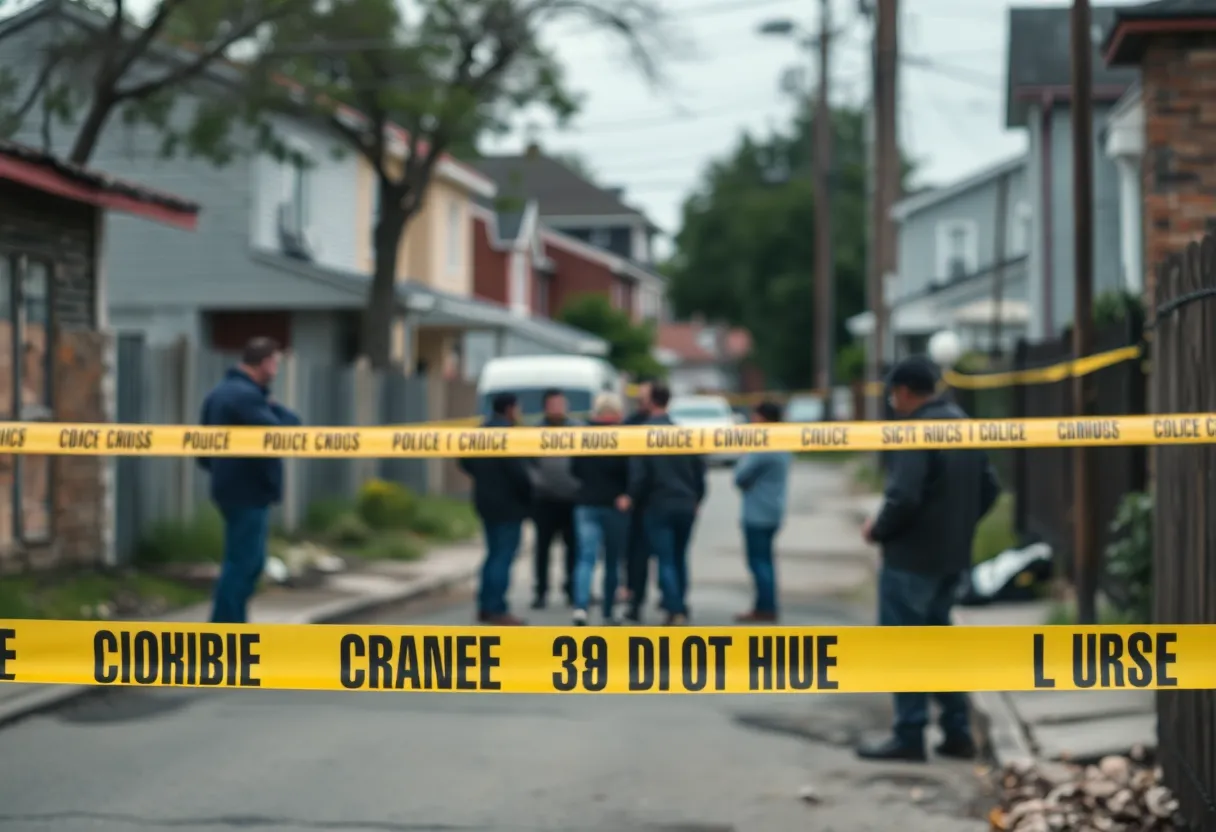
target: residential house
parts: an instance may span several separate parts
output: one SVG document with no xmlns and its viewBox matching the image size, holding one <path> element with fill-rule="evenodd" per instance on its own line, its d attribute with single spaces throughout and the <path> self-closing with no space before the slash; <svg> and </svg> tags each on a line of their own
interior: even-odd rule
<svg viewBox="0 0 1216 832">
<path fill-rule="evenodd" d="M 1026 336 L 1030 312 L 1027 301 L 1029 256 L 1034 218 L 1029 201 L 1026 158 L 1020 155 L 941 188 L 929 189 L 901 200 L 891 211 L 897 224 L 897 275 L 887 288 L 891 340 L 886 354 L 894 358 L 926 351 L 929 336 L 943 328 L 955 331 L 967 350 L 1011 350 L 1017 339 Z"/>
<path fill-rule="evenodd" d="M 609 295 L 615 307 L 629 312 L 637 320 L 662 319 L 665 299 L 665 281 L 653 268 L 652 240 L 657 230 L 643 213 L 625 204 L 620 189 L 604 188 L 594 184 L 562 162 L 543 154 L 533 145 L 522 155 L 488 157 L 477 162 L 478 168 L 498 184 L 497 210 L 523 210 L 534 202 L 541 227 L 554 233 L 545 235 L 544 255 L 553 262 L 554 272 L 545 290 L 543 314 L 557 315 L 569 298 L 589 291 Z M 590 250 L 611 254 L 611 260 L 588 261 Z M 610 263 L 611 272 L 601 267 Z"/>
<path fill-rule="evenodd" d="M 1074 294 L 1074 249 L 1070 43 L 1070 10 L 1067 6 L 1015 8 L 1010 10 L 1007 80 L 1006 127 L 1027 130 L 1029 145 L 1026 177 L 1033 224 L 1028 266 L 1030 278 L 1027 295 L 1030 306 L 1027 334 L 1033 340 L 1058 335 L 1072 322 Z M 1114 19 L 1117 7 L 1095 6 L 1091 9 L 1093 54 L 1092 60 L 1094 168 L 1093 220 L 1094 294 L 1118 290 L 1123 286 L 1120 240 L 1120 181 L 1116 163 L 1102 150 L 1104 127 L 1116 104 L 1136 80 L 1138 72 L 1123 66 L 1108 66 L 1101 56 L 1102 37 Z"/>
<path fill-rule="evenodd" d="M 237 347 L 254 333 L 271 335 L 311 364 L 346 364 L 357 354 L 359 320 L 369 289 L 370 243 L 375 190 L 366 163 L 322 125 L 284 116 L 268 119 L 277 137 L 294 152 L 285 161 L 258 151 L 252 131 L 235 125 L 231 142 L 242 152 L 226 166 L 191 158 L 160 159 L 161 132 L 114 117 L 103 133 L 94 161 L 99 168 L 120 176 L 135 175 L 156 186 L 195 193 L 205 210 L 196 236 L 116 219 L 109 230 L 106 263 L 112 278 L 110 316 L 115 330 L 140 333 L 151 343 L 185 339 L 225 350 Z M 494 183 L 466 165 L 446 156 L 437 167 L 434 186 L 399 252 L 398 317 L 394 341 L 395 355 L 408 373 L 419 369 L 437 377 L 452 369 L 457 335 L 475 329 L 518 332 L 563 350 L 577 348 L 587 337 L 473 299 L 468 213 L 472 200 L 494 195 Z M 0 23 L 0 61 L 30 84 L 53 26 L 97 27 L 101 20 L 78 4 L 41 3 Z M 176 97 L 170 123 L 187 126 L 201 101 L 229 93 L 243 80 L 234 68 L 220 65 Z M 184 57 L 170 46 L 158 45 L 148 60 L 170 64 Z M 18 135 L 36 140 L 40 125 L 28 122 Z M 68 133 L 55 131 L 54 146 L 62 149 Z M 396 153 L 405 152 L 398 132 Z"/>
<path fill-rule="evenodd" d="M 755 369 L 746 363 L 752 351 L 752 335 L 743 329 L 712 325 L 699 321 L 679 323 L 663 323 L 657 329 L 655 352 L 656 359 L 667 368 L 669 385 L 674 395 L 689 395 L 704 392 L 733 393 L 763 390 L 763 380 Z"/>
<path fill-rule="evenodd" d="M 1108 119 L 1107 153 L 1118 162 L 1125 233 L 1123 253 L 1126 283 L 1131 290 L 1142 288 L 1150 307 L 1154 300 L 1156 269 L 1168 256 L 1181 254 L 1208 229 L 1216 216 L 1216 119 L 1213 112 L 1216 70 L 1216 4 L 1207 0 L 1162 0 L 1144 5 L 1121 7 L 1110 23 L 1104 45 L 1104 56 L 1112 71 L 1140 71 L 1140 84 L 1130 89 Z"/>
<path fill-rule="evenodd" d="M 107 330 L 107 274 L 99 258 L 106 245 L 105 212 L 120 212 L 188 232 L 196 227 L 198 205 L 61 162 L 48 155 L 17 144 L 0 141 L 0 418 L 11 421 L 61 421 L 86 424 L 113 421 L 114 401 L 113 360 Z M 41 456 L 11 455 L 0 458 L 0 571 L 115 562 L 115 460 L 96 456 Z M 0 441 L 13 443 L 13 431 L 2 431 Z"/>
</svg>

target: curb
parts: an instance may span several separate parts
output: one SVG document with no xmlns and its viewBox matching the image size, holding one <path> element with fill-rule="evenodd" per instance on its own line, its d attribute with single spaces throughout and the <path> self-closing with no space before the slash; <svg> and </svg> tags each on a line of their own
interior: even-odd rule
<svg viewBox="0 0 1216 832">
<path fill-rule="evenodd" d="M 356 615 L 368 613 L 384 607 L 420 599 L 445 592 L 467 583 L 475 577 L 480 566 L 454 571 L 449 575 L 437 575 L 404 584 L 398 589 L 351 598 L 342 599 L 318 605 L 294 618 L 275 624 L 337 624 Z M 29 683 L 30 691 L 0 704 L 0 727 L 53 708 L 78 697 L 102 689 L 96 686 L 54 685 L 41 685 Z"/>
<path fill-rule="evenodd" d="M 990 756 L 999 769 L 1011 764 L 1035 761 L 1037 756 L 1030 742 L 1023 724 L 1007 693 L 998 691 L 985 691 L 970 693 L 971 703 L 978 716 L 984 735 L 984 743 Z M 955 608 L 951 613 L 952 624 L 959 626 L 969 626 L 964 617 Z"/>
</svg>

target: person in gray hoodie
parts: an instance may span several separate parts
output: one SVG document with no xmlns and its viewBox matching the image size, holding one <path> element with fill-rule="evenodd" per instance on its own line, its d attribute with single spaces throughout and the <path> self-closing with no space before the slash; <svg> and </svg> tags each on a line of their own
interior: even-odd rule
<svg viewBox="0 0 1216 832">
<path fill-rule="evenodd" d="M 560 535 L 564 548 L 564 591 L 568 604 L 573 605 L 573 582 L 578 552 L 574 516 L 574 500 L 580 485 L 573 473 L 570 457 L 543 456 L 532 461 L 532 475 L 534 484 L 532 516 L 536 530 L 534 565 L 535 579 L 533 609 L 542 609 L 546 606 L 550 579 L 550 554 L 554 539 Z M 568 415 L 567 401 L 561 390 L 551 389 L 544 391 L 542 427 L 569 427 L 579 424 Z"/>
<path fill-rule="evenodd" d="M 788 450 L 747 454 L 736 466 L 734 476 L 735 484 L 742 494 L 742 523 L 747 562 L 756 586 L 756 600 L 752 611 L 737 616 L 736 621 L 742 623 L 775 622 L 778 616 L 774 540 L 782 524 L 786 510 L 787 492 L 792 455 Z M 757 405 L 750 416 L 754 423 L 775 423 L 782 420 L 781 408 L 775 403 L 766 401 Z"/>
</svg>

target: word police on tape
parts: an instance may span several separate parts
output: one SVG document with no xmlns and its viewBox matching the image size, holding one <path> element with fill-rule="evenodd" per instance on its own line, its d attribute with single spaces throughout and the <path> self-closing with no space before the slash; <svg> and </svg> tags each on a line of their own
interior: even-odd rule
<svg viewBox="0 0 1216 832">
<path fill-rule="evenodd" d="M 469 457 L 480 456 L 665 455 L 694 453 L 771 451 L 904 450 L 942 448 L 1052 447 L 1088 445 L 1179 445 L 1216 443 L 1216 413 L 1150 416 L 1124 416 L 1083 419 L 967 420 L 744 425 L 717 428 L 669 426 L 548 428 L 490 428 L 407 426 L 360 428 L 246 428 L 34 423 L 11 423 L 0 429 L 0 453 L 25 454 L 278 457 Z"/>
<path fill-rule="evenodd" d="M 555 628 L 350 627 L 334 625 L 222 625 L 17 621 L 0 621 L 0 681 L 28 683 L 319 690 L 538 693 L 610 693 L 907 692 L 1011 690 L 1174 689 L 1216 689 L 1216 625 L 1166 627 L 800 628 L 611 628 L 601 632 Z"/>
</svg>

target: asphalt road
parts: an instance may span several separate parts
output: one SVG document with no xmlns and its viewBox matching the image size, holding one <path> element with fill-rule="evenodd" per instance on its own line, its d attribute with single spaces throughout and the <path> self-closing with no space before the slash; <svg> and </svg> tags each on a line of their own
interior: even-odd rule
<svg viewBox="0 0 1216 832">
<path fill-rule="evenodd" d="M 106 690 L 0 730 L 0 829 L 4 832 L 117 832 L 121 830 L 189 830 L 195 832 L 338 830 L 357 832 L 560 830 L 595 832 L 786 832 L 793 829 L 844 832 L 978 832 L 987 826 L 970 816 L 976 784 L 971 766 L 936 762 L 921 766 L 862 764 L 849 748 L 860 733 L 885 729 L 890 697 L 482 696 L 416 694 L 147 691 Z M 730 557 L 738 506 L 723 472 L 716 473 L 694 546 L 694 557 Z M 698 623 L 721 624 L 748 605 L 750 593 L 741 565 L 734 583 L 718 580 L 693 592 Z M 463 624 L 472 618 L 468 595 L 462 594 L 381 612 L 373 620 L 384 623 Z M 796 594 L 783 613 L 788 624 L 866 623 L 869 614 L 845 601 Z M 796 475 L 794 504 L 809 506 L 840 484 L 824 469 L 803 469 Z M 533 623 L 565 624 L 566 609 L 529 615 Z M 529 588 L 522 568 L 513 593 L 523 607 Z"/>
</svg>

